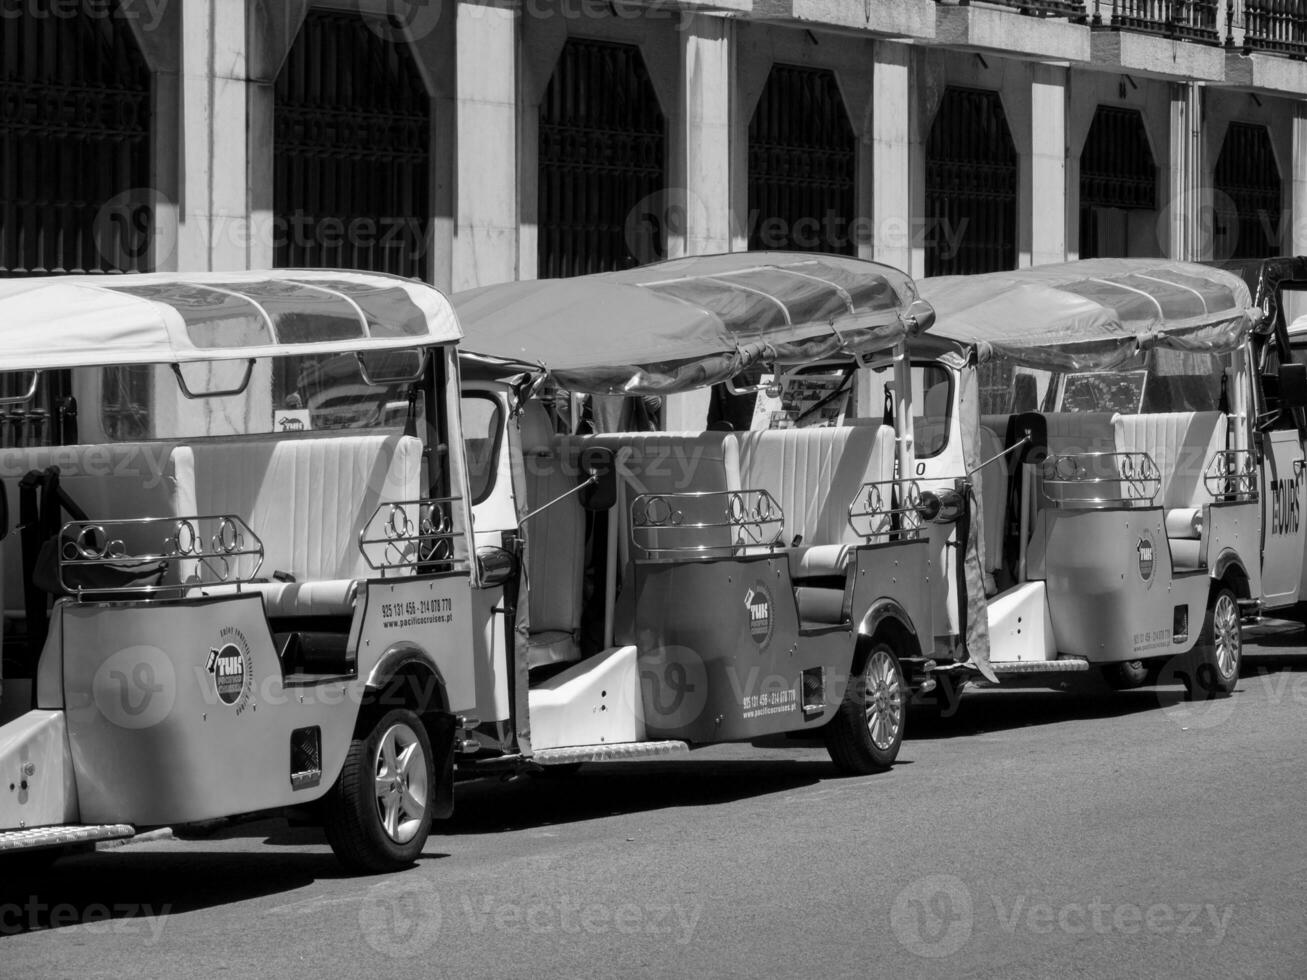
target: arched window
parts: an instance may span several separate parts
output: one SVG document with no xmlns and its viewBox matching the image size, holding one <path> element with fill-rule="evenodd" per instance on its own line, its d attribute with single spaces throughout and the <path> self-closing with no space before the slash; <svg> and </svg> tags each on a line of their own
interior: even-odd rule
<svg viewBox="0 0 1307 980">
<path fill-rule="evenodd" d="M 1282 199 L 1282 182 L 1267 129 L 1262 125 L 1235 122 L 1229 125 L 1214 172 L 1215 208 L 1218 219 L 1214 237 L 1213 254 L 1215 258 L 1262 258 L 1277 255 L 1280 251 Z"/>
<path fill-rule="evenodd" d="M 855 254 L 857 244 L 854 237 L 856 166 L 856 141 L 833 71 L 777 65 L 771 71 L 749 125 L 748 178 L 749 248 L 754 249 L 787 249 Z"/>
<path fill-rule="evenodd" d="M 1096 110 L 1081 157 L 1080 174 L 1080 258 L 1158 255 L 1156 230 L 1157 212 L 1157 168 L 1146 134 L 1142 114 L 1136 109 L 1100 105 Z"/>
<path fill-rule="evenodd" d="M 311 9 L 276 80 L 274 154 L 275 263 L 282 267 L 346 267 L 426 279 L 431 272 L 428 253 L 430 102 L 409 46 L 383 40 L 357 15 Z"/>
<path fill-rule="evenodd" d="M 951 87 L 946 90 L 928 137 L 925 155 L 926 275 L 965 274 L 1012 269 L 1016 265 L 1018 159 L 998 92 Z"/>
<path fill-rule="evenodd" d="M 666 231 L 658 217 L 666 211 L 654 203 L 665 190 L 665 120 L 638 46 L 572 39 L 567 42 L 545 92 L 539 115 L 538 179 L 538 276 L 546 279 L 628 268 L 665 253 Z"/>
<path fill-rule="evenodd" d="M 90 16 L 81 5 L 59 17 L 15 10 L 0 17 L 0 276 L 137 271 L 148 270 L 154 216 L 152 203 L 145 194 L 150 184 L 150 73 L 131 31 L 115 6 L 104 15 Z M 129 204 L 129 191 L 141 192 L 139 206 L 111 206 Z"/>
</svg>

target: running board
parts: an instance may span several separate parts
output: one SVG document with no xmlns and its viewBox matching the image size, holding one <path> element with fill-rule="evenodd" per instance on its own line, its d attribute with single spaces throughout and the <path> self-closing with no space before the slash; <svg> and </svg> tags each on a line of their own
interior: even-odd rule
<svg viewBox="0 0 1307 980">
<path fill-rule="evenodd" d="M 621 761 L 676 755 L 688 753 L 689 747 L 686 742 L 673 740 L 647 741 L 646 742 L 610 743 L 562 747 L 538 750 L 531 757 L 531 761 L 543 766 L 556 765 L 567 765 L 585 762 L 598 762 Z"/>
<path fill-rule="evenodd" d="M 1054 660 L 1008 661 L 991 661 L 990 665 L 997 677 L 1035 674 L 1085 672 L 1089 670 L 1089 661 L 1083 657 L 1060 657 Z"/>
<path fill-rule="evenodd" d="M 0 854 L 126 838 L 135 836 L 135 828 L 125 824 L 110 825 L 75 825 L 53 826 L 19 830 L 0 831 Z"/>
</svg>

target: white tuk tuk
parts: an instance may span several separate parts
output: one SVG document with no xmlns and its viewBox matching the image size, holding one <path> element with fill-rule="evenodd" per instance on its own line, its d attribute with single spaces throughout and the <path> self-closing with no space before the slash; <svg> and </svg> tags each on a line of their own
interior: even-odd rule
<svg viewBox="0 0 1307 980">
<path fill-rule="evenodd" d="M 1156 260 L 1095 260 L 1010 272 L 922 281 L 922 293 L 938 310 L 936 329 L 913 345 L 914 372 L 925 393 L 915 432 L 914 476 L 945 499 L 931 540 L 938 554 L 957 554 L 953 575 L 934 584 L 937 605 L 949 611 L 934 646 L 943 696 L 951 697 L 969 679 L 1055 686 L 1073 674 L 1098 669 L 1116 687 L 1134 686 L 1168 663 L 1192 694 L 1226 694 L 1236 686 L 1242 654 L 1242 619 L 1296 600 L 1303 553 L 1297 505 L 1303 462 L 1296 431 L 1286 455 L 1269 431 L 1278 417 L 1307 399 L 1302 366 L 1289 365 L 1263 380 L 1250 341 L 1261 318 L 1240 278 L 1215 268 Z M 1279 402 L 1268 410 L 1263 389 L 1273 385 Z"/>
<path fill-rule="evenodd" d="M 0 861 L 55 856 L 60 850 L 147 829 L 294 807 L 323 823 L 334 852 L 351 869 L 377 871 L 409 865 L 422 849 L 434 819 L 450 814 L 457 719 L 475 704 L 474 617 L 486 618 L 502 594 L 469 558 L 455 347 L 461 332 L 443 295 L 419 283 L 351 272 L 285 271 L 35 279 L 0 281 L 0 360 L 10 392 L 3 400 L 6 419 L 35 415 L 47 386 L 60 386 L 64 445 L 21 445 L 0 450 L 0 530 L 0 566 L 4 604 L 4 673 L 0 699 Z M 320 402 L 311 380 L 344 357 L 363 397 L 350 410 Z M 74 399 L 94 408 L 70 431 Z M 405 409 L 396 420 L 382 409 L 397 400 Z"/>
<path fill-rule="evenodd" d="M 459 770 L 474 775 L 506 766 L 555 766 L 683 752 L 692 746 L 802 731 L 822 735 L 838 768 L 859 774 L 887 768 L 899 753 L 908 696 L 932 685 L 927 543 L 894 472 L 908 466 L 906 434 L 871 418 L 865 425 L 753 432 L 726 431 L 577 433 L 565 408 L 576 395 L 662 396 L 728 382 L 755 367 L 781 369 L 827 358 L 894 351 L 932 320 L 909 277 L 885 266 L 836 256 L 741 253 L 670 261 L 623 272 L 489 287 L 453 297 L 464 329 L 463 403 L 476 543 L 522 554 L 517 601 L 497 659 L 507 680 L 477 709 L 476 752 L 459 756 Z"/>
</svg>

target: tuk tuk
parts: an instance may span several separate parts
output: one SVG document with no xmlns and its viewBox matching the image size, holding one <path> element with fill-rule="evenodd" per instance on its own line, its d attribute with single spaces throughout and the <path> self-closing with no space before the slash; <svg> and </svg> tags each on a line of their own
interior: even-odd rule
<svg viewBox="0 0 1307 980">
<path fill-rule="evenodd" d="M 921 583 L 932 578 L 932 560 L 905 482 L 911 419 L 905 374 L 898 429 L 872 417 L 860 425 L 753 432 L 720 430 L 581 432 L 575 422 L 578 396 L 662 397 L 723 383 L 741 385 L 752 370 L 779 370 L 836 356 L 887 357 L 906 370 L 904 341 L 929 327 L 932 317 L 908 276 L 885 266 L 842 257 L 776 253 L 741 253 L 674 260 L 623 272 L 486 287 L 452 297 L 465 330 L 462 407 L 476 544 L 501 547 L 521 557 L 494 675 L 507 679 L 479 709 L 474 752 L 459 754 L 458 770 L 471 776 L 509 766 L 554 767 L 679 753 L 707 744 L 804 731 L 822 737 L 840 770 L 866 774 L 890 767 L 900 749 L 908 698 L 931 686 L 931 607 Z"/>
<path fill-rule="evenodd" d="M 1243 621 L 1297 600 L 1303 555 L 1300 509 L 1303 458 L 1294 412 L 1307 400 L 1307 382 L 1302 365 L 1267 366 L 1253 351 L 1264 321 L 1242 279 L 1220 269 L 1162 260 L 1094 260 L 994 274 L 926 279 L 920 289 L 938 312 L 937 328 L 914 343 L 912 364 L 924 391 L 924 413 L 916 428 L 913 476 L 948 500 L 933 521 L 932 548 L 940 555 L 956 553 L 949 582 L 935 582 L 936 603 L 948 610 L 947 629 L 934 639 L 943 697 L 953 697 L 968 680 L 1058 686 L 1072 675 L 1097 669 L 1115 688 L 1135 687 L 1168 666 L 1193 697 L 1229 694 L 1239 678 Z"/>
<path fill-rule="evenodd" d="M 5 373 L 4 420 L 10 434 L 58 406 L 50 440 L 25 439 L 0 450 L 0 567 L 4 605 L 3 685 L 0 689 L 0 859 L 54 857 L 64 849 L 151 829 L 290 808 L 323 824 L 336 856 L 351 870 L 384 871 L 412 863 L 436 820 L 451 813 L 456 730 L 477 699 L 474 624 L 500 601 L 502 591 L 470 556 L 455 349 L 461 332 L 443 295 L 420 283 L 352 271 L 279 271 L 51 278 L 0 282 L 0 365 Z M 302 387 L 324 369 L 349 376 L 362 393 L 363 408 L 312 407 L 318 392 Z M 375 408 L 397 399 L 407 408 L 389 424 Z M 77 400 L 93 410 L 77 418 Z"/>
</svg>

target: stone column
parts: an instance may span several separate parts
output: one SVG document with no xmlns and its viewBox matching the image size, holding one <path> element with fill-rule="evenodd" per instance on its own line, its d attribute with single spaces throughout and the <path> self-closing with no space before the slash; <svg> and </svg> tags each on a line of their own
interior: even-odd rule
<svg viewBox="0 0 1307 980">
<path fill-rule="evenodd" d="M 1210 189 L 1204 188 L 1202 178 L 1201 89 L 1193 83 L 1173 82 L 1170 100 L 1170 148 L 1167 172 L 1168 201 L 1164 212 L 1165 218 L 1158 230 L 1167 238 L 1161 244 L 1169 258 L 1187 261 L 1203 258 L 1211 249 L 1211 240 L 1203 241 L 1199 231 L 1202 226 L 1198 218 L 1210 208 Z"/>
<path fill-rule="evenodd" d="M 871 235 L 860 236 L 859 255 L 908 271 L 912 270 L 914 242 L 920 248 L 920 215 L 913 215 L 912 144 L 913 92 L 911 82 L 911 46 L 879 40 L 874 46 L 872 73 L 873 108 L 869 131 L 864 136 L 864 152 L 860 159 L 859 181 L 865 195 L 863 200 L 870 200 Z"/>
<path fill-rule="evenodd" d="M 1067 143 L 1066 94 L 1068 72 L 1066 67 L 1036 64 L 1031 67 L 1031 115 L 1030 264 L 1035 266 L 1066 261 L 1067 254 L 1067 227 L 1066 220 L 1067 198 L 1066 149 Z"/>
<path fill-rule="evenodd" d="M 1293 106 L 1291 125 L 1291 163 L 1289 211 L 1290 228 L 1289 255 L 1307 255 L 1307 105 L 1298 100 Z"/>
<path fill-rule="evenodd" d="M 685 14 L 679 35 L 678 103 L 671 143 L 672 159 L 669 196 L 665 206 L 668 257 L 729 252 L 732 246 L 731 141 L 736 95 L 734 71 L 735 51 L 735 24 L 718 16 Z"/>
</svg>

